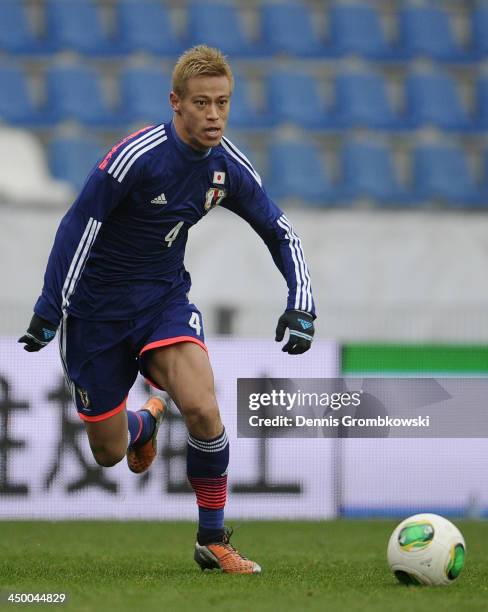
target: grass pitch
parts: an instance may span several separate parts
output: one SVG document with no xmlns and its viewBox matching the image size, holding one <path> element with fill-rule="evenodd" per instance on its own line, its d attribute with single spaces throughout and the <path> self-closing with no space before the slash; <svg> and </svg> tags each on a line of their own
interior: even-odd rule
<svg viewBox="0 0 488 612">
<path fill-rule="evenodd" d="M 436 612 L 488 610 L 488 523 L 456 521 L 466 538 L 468 555 L 466 566 L 458 582 L 449 587 L 406 587 L 398 584 L 387 567 L 385 557 L 388 539 L 396 521 L 333 521 L 329 522 L 250 522 L 237 529 L 232 542 L 248 556 L 262 564 L 263 572 L 260 576 L 230 576 L 208 571 L 202 573 L 192 559 L 195 527 L 188 523 L 118 522 L 0 522 L 0 588 L 4 603 L 6 593 L 68 593 L 68 602 L 64 604 L 30 604 L 31 609 L 103 610 L 137 612 L 162 611 L 303 611 L 307 610 Z M 20 605 L 1 603 L 0 609 L 16 608 Z"/>
</svg>

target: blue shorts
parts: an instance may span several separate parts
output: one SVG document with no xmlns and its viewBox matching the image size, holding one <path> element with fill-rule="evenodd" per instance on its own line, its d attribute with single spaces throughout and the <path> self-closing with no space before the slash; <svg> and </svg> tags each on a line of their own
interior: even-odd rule
<svg viewBox="0 0 488 612">
<path fill-rule="evenodd" d="M 152 313 L 132 321 L 88 321 L 68 315 L 64 317 L 59 330 L 59 340 L 61 357 L 67 381 L 70 387 L 80 418 L 87 421 L 99 421 L 110 417 L 124 409 L 129 391 L 133 385 L 140 371 L 153 386 L 157 387 L 145 371 L 144 358 L 150 350 L 181 342 L 195 342 L 206 351 L 201 313 L 195 305 L 183 298 L 172 302 L 156 315 Z"/>
</svg>

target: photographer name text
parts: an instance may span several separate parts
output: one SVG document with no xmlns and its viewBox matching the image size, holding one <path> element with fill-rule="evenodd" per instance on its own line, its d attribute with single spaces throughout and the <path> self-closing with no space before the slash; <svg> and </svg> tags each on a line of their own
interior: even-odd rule
<svg viewBox="0 0 488 612">
<path fill-rule="evenodd" d="M 354 392 L 338 392 L 330 393 L 304 392 L 300 390 L 293 392 L 289 392 L 282 390 L 274 390 L 268 393 L 249 393 L 248 409 L 255 412 L 262 408 L 266 410 L 270 407 L 283 410 L 287 413 L 301 409 L 317 408 L 330 409 L 336 413 L 327 416 L 317 417 L 305 416 L 301 414 L 282 414 L 271 416 L 262 416 L 255 414 L 249 415 L 249 425 L 253 427 L 269 427 L 273 428 L 296 427 L 319 427 L 323 428 L 354 427 L 366 428 L 375 427 L 408 427 L 415 427 L 430 428 L 430 416 L 422 415 L 410 417 L 395 417 L 379 415 L 370 417 L 356 417 L 350 414 L 338 415 L 338 411 L 344 408 L 358 408 L 361 404 L 362 390 Z"/>
</svg>

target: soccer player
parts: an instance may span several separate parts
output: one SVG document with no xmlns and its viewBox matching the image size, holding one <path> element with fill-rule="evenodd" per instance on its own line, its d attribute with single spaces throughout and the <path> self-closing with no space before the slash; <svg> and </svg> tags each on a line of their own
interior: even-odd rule
<svg viewBox="0 0 488 612">
<path fill-rule="evenodd" d="M 229 573 L 245 574 L 261 572 L 260 565 L 242 556 L 229 542 L 231 531 L 224 526 L 229 444 L 216 401 L 212 372 L 205 345 L 201 313 L 188 299 L 191 280 L 184 266 L 184 253 L 189 229 L 219 204 L 245 219 L 265 242 L 289 289 L 286 309 L 277 322 L 276 340 L 281 342 L 288 327 L 289 338 L 282 350 L 293 355 L 309 350 L 314 333 L 314 307 L 309 274 L 299 239 L 285 215 L 266 195 L 260 177 L 246 157 L 223 134 L 228 118 L 233 82 L 232 70 L 219 50 L 202 45 L 186 50 L 174 67 L 170 97 L 173 121 L 141 129 L 118 142 L 90 173 L 82 191 L 60 223 L 46 269 L 43 288 L 26 333 L 19 340 L 29 352 L 38 351 L 53 339 L 57 331 L 63 367 L 79 416 L 83 419 L 93 455 L 99 466 L 114 466 L 126 455 L 129 468 L 138 474 L 146 470 L 156 456 L 156 434 L 166 408 L 162 400 L 154 396 L 137 412 L 126 410 L 127 396 L 139 372 L 157 388 L 167 390 L 183 417 L 188 430 L 187 475 L 195 492 L 200 516 L 194 558 L 201 568 L 218 568 Z"/>
</svg>

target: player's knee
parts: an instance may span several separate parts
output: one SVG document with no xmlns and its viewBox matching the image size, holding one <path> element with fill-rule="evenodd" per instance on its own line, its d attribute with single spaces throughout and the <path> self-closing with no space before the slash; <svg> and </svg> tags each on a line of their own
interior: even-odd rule
<svg viewBox="0 0 488 612">
<path fill-rule="evenodd" d="M 209 425 L 220 419 L 219 408 L 214 394 L 209 394 L 206 396 L 201 396 L 193 398 L 189 398 L 182 407 L 182 412 L 189 428 Z"/>
<path fill-rule="evenodd" d="M 112 445 L 107 445 L 99 446 L 95 447 L 91 447 L 92 452 L 97 464 L 103 467 L 111 467 L 117 464 L 124 458 L 126 453 L 126 449 L 121 447 L 117 445 Z"/>
</svg>

